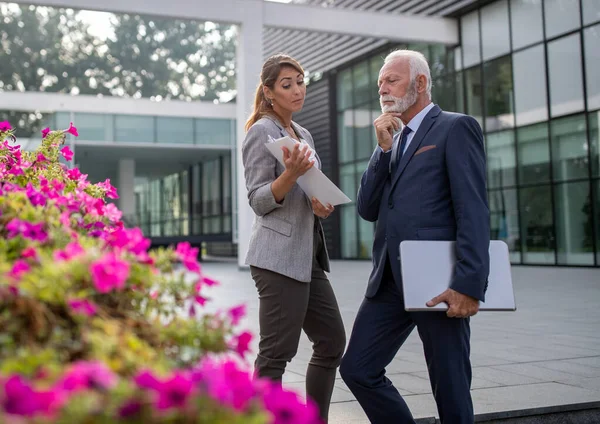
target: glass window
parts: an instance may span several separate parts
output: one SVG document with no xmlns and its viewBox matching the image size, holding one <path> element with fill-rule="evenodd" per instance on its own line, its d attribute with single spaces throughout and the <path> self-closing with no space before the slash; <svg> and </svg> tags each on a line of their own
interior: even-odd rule
<svg viewBox="0 0 600 424">
<path fill-rule="evenodd" d="M 514 130 L 505 131 L 487 134 L 486 139 L 486 143 L 488 182 L 488 188 L 498 188 L 516 185 L 516 168 Z"/>
<path fill-rule="evenodd" d="M 532 184 L 548 182 L 550 179 L 550 161 L 549 148 L 548 123 L 542 123 L 517 129 L 517 138 L 519 165 L 519 180 L 520 184 Z"/>
<path fill-rule="evenodd" d="M 594 208 L 595 217 L 596 239 L 596 264 L 600 266 L 600 180 L 596 180 L 593 182 Z"/>
<path fill-rule="evenodd" d="M 454 55 L 454 66 L 456 71 L 459 71 L 463 69 L 462 60 L 462 50 L 460 46 L 455 48 Z"/>
<path fill-rule="evenodd" d="M 116 141 L 131 142 L 142 142 L 151 143 L 155 142 L 155 129 L 154 127 L 155 121 L 154 117 L 148 116 L 124 115 L 115 115 L 115 137 Z"/>
<path fill-rule="evenodd" d="M 55 127 L 50 129 L 57 130 L 59 130 L 68 129 L 70 125 L 71 120 L 71 116 L 70 112 L 57 112 L 54 114 L 55 120 Z M 77 126 L 76 122 L 74 124 Z"/>
<path fill-rule="evenodd" d="M 551 38 L 578 28 L 580 27 L 580 15 L 579 0 L 544 0 L 545 25 L 546 31 L 546 38 Z"/>
<path fill-rule="evenodd" d="M 504 55 L 510 52 L 510 38 L 509 31 L 510 27 L 508 13 L 508 0 L 501 0 L 493 3 L 481 9 L 481 21 L 483 61 Z"/>
<path fill-rule="evenodd" d="M 513 49 L 517 49 L 543 40 L 542 4 L 542 1 L 520 0 L 511 0 L 510 7 L 512 35 L 512 41 Z"/>
<path fill-rule="evenodd" d="M 600 177 L 600 111 L 599 111 L 589 113 L 589 141 L 591 153 L 591 158 L 592 162 L 591 167 L 592 177 Z"/>
<path fill-rule="evenodd" d="M 357 247 L 357 232 L 356 228 L 357 222 L 357 217 L 356 210 L 354 205 L 343 205 L 341 208 L 341 250 L 342 258 L 345 259 L 355 258 L 358 256 Z"/>
<path fill-rule="evenodd" d="M 340 166 L 340 189 L 354 202 L 356 199 L 357 190 L 356 177 L 355 178 L 356 170 L 356 164 L 348 164 Z"/>
<path fill-rule="evenodd" d="M 484 66 L 484 72 L 486 112 L 486 131 L 493 131 L 513 127 L 514 125 L 513 101 L 512 78 L 512 65 L 510 55 L 490 62 L 486 62 Z"/>
<path fill-rule="evenodd" d="M 337 77 L 337 104 L 338 110 L 343 110 L 352 106 L 352 93 L 353 89 L 352 84 L 352 69 L 348 69 L 339 73 Z"/>
<path fill-rule="evenodd" d="M 585 115 L 578 115 L 578 116 L 559 119 L 551 122 L 551 138 L 553 169 L 553 179 L 556 181 L 563 181 L 582 178 L 588 178 L 588 150 Z"/>
<path fill-rule="evenodd" d="M 355 159 L 367 159 L 371 157 L 374 149 L 374 130 L 371 109 L 365 108 L 354 109 L 354 131 L 356 143 L 356 155 Z M 376 110 L 377 118 L 382 111 Z"/>
<path fill-rule="evenodd" d="M 195 136 L 196 144 L 200 144 L 226 146 L 231 146 L 234 142 L 235 138 L 232 131 L 235 121 L 229 119 L 209 118 L 199 118 L 195 120 Z"/>
<path fill-rule="evenodd" d="M 517 189 L 505 189 L 503 190 L 492 190 L 488 193 L 490 210 L 491 239 L 502 240 L 506 242 L 510 250 L 511 262 L 516 263 L 521 263 L 521 252 L 519 228 L 519 219 L 517 197 Z"/>
<path fill-rule="evenodd" d="M 483 128 L 482 111 L 482 95 L 481 70 L 479 66 L 471 68 L 464 71 L 466 75 L 466 87 L 467 95 L 466 99 L 467 103 L 466 113 L 474 117 Z"/>
<path fill-rule="evenodd" d="M 557 263 L 561 265 L 594 265 L 592 203 L 589 181 L 581 182 L 560 184 L 555 186 L 556 226 L 557 258 Z"/>
<path fill-rule="evenodd" d="M 579 111 L 584 108 L 581 60 L 580 38 L 579 34 L 574 34 L 548 43 L 548 60 L 550 87 L 551 115 L 554 117 Z"/>
<path fill-rule="evenodd" d="M 194 124 L 192 118 L 162 117 L 157 117 L 157 142 L 162 143 L 192 144 L 194 141 Z"/>
<path fill-rule="evenodd" d="M 456 97 L 456 107 L 455 111 L 461 113 L 465 113 L 464 94 L 464 89 L 463 72 L 457 72 L 455 75 L 455 81 L 456 91 L 455 89 Z"/>
<path fill-rule="evenodd" d="M 588 106 L 588 110 L 596 109 L 600 108 L 600 24 L 584 30 L 585 61 L 586 81 L 587 96 Z M 600 1 L 598 3 L 600 7 Z"/>
<path fill-rule="evenodd" d="M 442 110 L 451 111 L 456 111 L 456 103 L 457 97 L 455 81 L 455 76 L 451 74 L 450 75 L 439 77 L 433 81 L 432 94 L 432 100 L 442 108 Z"/>
<path fill-rule="evenodd" d="M 353 109 L 348 109 L 338 114 L 338 156 L 340 164 L 353 160 L 355 156 L 354 151 L 354 133 L 353 128 L 354 124 Z"/>
<path fill-rule="evenodd" d="M 520 213 L 520 222 L 524 239 L 522 243 L 523 259 L 523 263 L 528 264 L 555 264 L 555 242 L 553 228 L 552 193 L 550 186 L 536 186 L 538 187 L 521 188 L 519 191 Z"/>
<path fill-rule="evenodd" d="M 360 63 L 353 68 L 354 96 L 353 104 L 356 105 L 362 104 L 369 101 L 371 99 L 372 95 L 370 83 L 368 61 L 365 61 Z"/>
<path fill-rule="evenodd" d="M 475 11 L 461 17 L 461 35 L 463 54 L 463 62 L 464 67 L 469 67 L 481 62 L 480 42 L 479 25 L 479 18 L 478 11 Z"/>
<path fill-rule="evenodd" d="M 372 249 L 374 237 L 374 223 L 366 221 L 362 219 L 358 219 L 359 231 L 359 248 L 358 257 L 364 259 L 372 257 Z"/>
<path fill-rule="evenodd" d="M 114 141 L 113 128 L 113 115 L 81 113 L 75 113 L 74 118 L 74 125 L 77 127 L 79 135 L 78 139 L 90 141 Z"/>
<path fill-rule="evenodd" d="M 513 70 L 515 101 L 516 123 L 521 126 L 537 122 L 548 120 L 547 101 L 546 76 L 544 49 L 544 45 L 540 45 L 513 54 Z"/>
<path fill-rule="evenodd" d="M 370 76 L 371 80 L 369 89 L 371 94 L 371 98 L 378 97 L 377 89 L 378 83 L 379 72 L 383 66 L 384 62 L 384 58 L 381 54 L 371 58 L 370 61 Z"/>
<path fill-rule="evenodd" d="M 597 0 L 582 0 L 583 10 L 583 24 L 585 25 L 593 23 L 600 20 L 600 2 Z"/>
<path fill-rule="evenodd" d="M 429 45 L 430 54 L 430 58 L 429 63 L 431 71 L 432 80 L 435 80 L 437 76 L 444 75 L 451 71 L 454 64 L 452 59 L 451 65 L 449 60 L 451 55 L 453 51 L 449 49 L 445 46 L 440 44 Z"/>
</svg>

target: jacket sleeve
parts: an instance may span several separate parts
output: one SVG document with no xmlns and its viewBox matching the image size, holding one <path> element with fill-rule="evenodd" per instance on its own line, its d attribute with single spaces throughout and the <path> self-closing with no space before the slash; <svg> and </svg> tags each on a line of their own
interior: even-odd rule
<svg viewBox="0 0 600 424">
<path fill-rule="evenodd" d="M 264 216 L 277 208 L 281 208 L 282 204 L 277 203 L 272 192 L 271 187 L 273 182 L 277 177 L 276 172 L 277 160 L 266 148 L 264 144 L 268 141 L 268 129 L 259 124 L 255 124 L 249 130 L 246 135 L 242 148 L 242 157 L 246 187 L 250 206 L 257 216 Z"/>
<path fill-rule="evenodd" d="M 380 204 L 386 179 L 389 178 L 389 166 L 392 153 L 391 151 L 384 153 L 379 146 L 377 146 L 361 179 L 357 197 L 357 208 L 359 216 L 365 220 L 370 222 L 374 222 L 378 219 Z"/>
<path fill-rule="evenodd" d="M 446 162 L 452 200 L 457 227 L 456 240 L 456 256 L 457 260 L 450 288 L 484 302 L 489 272 L 489 263 L 490 221 L 486 187 L 486 159 L 482 131 L 477 121 L 469 116 L 461 116 L 454 122 L 448 135 L 446 154 Z"/>
</svg>

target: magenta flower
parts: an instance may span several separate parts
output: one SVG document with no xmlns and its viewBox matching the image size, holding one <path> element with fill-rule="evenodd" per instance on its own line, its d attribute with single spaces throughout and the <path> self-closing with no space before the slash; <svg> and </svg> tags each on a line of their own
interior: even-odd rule
<svg viewBox="0 0 600 424">
<path fill-rule="evenodd" d="M 48 160 L 42 153 L 38 153 L 38 155 L 36 161 L 39 163 L 43 163 L 48 161 Z"/>
<path fill-rule="evenodd" d="M 19 280 L 20 280 L 23 275 L 31 270 L 31 268 L 27 262 L 22 259 L 17 259 L 14 263 L 12 268 L 8 275 L 14 279 Z"/>
<path fill-rule="evenodd" d="M 182 242 L 177 244 L 176 252 L 175 252 L 178 258 L 189 271 L 199 273 L 201 269 L 199 264 L 197 260 L 199 248 L 192 248 L 189 242 Z"/>
<path fill-rule="evenodd" d="M 43 223 L 35 224 L 27 223 L 26 221 L 25 225 L 26 227 L 22 234 L 26 238 L 30 239 L 34 241 L 45 242 L 48 240 L 48 236 L 47 232 L 43 228 Z"/>
<path fill-rule="evenodd" d="M 64 133 L 67 133 L 72 134 L 72 135 L 77 137 L 79 135 L 76 127 L 74 127 L 72 122 L 71 121 L 70 126 L 67 130 L 64 130 Z"/>
<path fill-rule="evenodd" d="M 11 130 L 12 129 L 11 124 L 7 121 L 4 121 L 0 122 L 0 132 L 6 132 Z"/>
<path fill-rule="evenodd" d="M 42 138 L 46 138 L 46 137 L 50 132 L 50 128 L 48 127 L 46 128 L 45 128 L 41 131 L 42 135 Z"/>
<path fill-rule="evenodd" d="M 180 372 L 176 372 L 168 379 L 161 381 L 148 371 L 145 371 L 137 375 L 134 380 L 140 388 L 152 390 L 157 393 L 156 408 L 160 410 L 170 409 L 176 407 L 184 407 L 193 389 L 193 385 L 189 376 Z"/>
<path fill-rule="evenodd" d="M 90 267 L 90 271 L 92 275 L 92 279 L 95 287 L 101 293 L 107 293 L 114 289 L 123 289 L 130 272 L 130 267 L 129 263 L 117 257 L 114 252 L 110 252 L 100 259 L 92 263 Z"/>
<path fill-rule="evenodd" d="M 233 347 L 238 355 L 243 358 L 250 350 L 249 346 L 252 339 L 252 334 L 246 331 L 242 333 L 234 338 L 234 345 Z"/>
<path fill-rule="evenodd" d="M 87 177 L 87 174 L 82 174 L 78 168 L 71 168 L 66 173 L 68 178 L 74 181 L 78 181 Z"/>
<path fill-rule="evenodd" d="M 13 218 L 5 227 L 8 232 L 7 236 L 8 240 L 14 238 L 21 234 L 26 230 L 27 226 L 25 221 L 22 221 L 16 218 Z"/>
<path fill-rule="evenodd" d="M 111 185 L 110 180 L 111 179 L 107 179 L 103 182 L 97 183 L 97 187 L 98 186 L 104 189 L 106 193 L 106 197 L 113 199 L 118 199 L 119 197 L 117 191 L 115 187 Z"/>
<path fill-rule="evenodd" d="M 37 259 L 37 252 L 35 248 L 33 247 L 26 247 L 21 253 L 21 258 L 28 259 L 26 258 L 30 258 Z"/>
<path fill-rule="evenodd" d="M 98 361 L 91 361 L 89 362 L 81 361 L 73 364 L 68 371 L 63 377 L 55 386 L 55 388 L 69 392 L 76 392 L 81 390 L 94 389 L 106 390 L 114 387 L 117 383 L 117 377 L 106 365 Z"/>
<path fill-rule="evenodd" d="M 93 316 L 96 314 L 97 310 L 96 306 L 91 302 L 85 299 L 73 299 L 68 301 L 68 304 L 72 311 L 78 314 L 84 315 L 90 317 L 88 316 Z"/>
<path fill-rule="evenodd" d="M 302 403 L 300 399 L 296 393 L 284 390 L 281 386 L 274 384 L 265 394 L 263 401 L 265 407 L 273 416 L 272 424 L 318 424 L 320 421 L 317 408 L 311 400 L 306 404 Z"/>
<path fill-rule="evenodd" d="M 30 417 L 39 414 L 49 415 L 62 405 L 62 395 L 56 391 L 37 391 L 27 384 L 21 376 L 12 376 L 5 382 L 4 387 L 3 409 L 8 414 Z"/>
<path fill-rule="evenodd" d="M 249 406 L 251 400 L 256 396 L 257 392 L 256 386 L 250 374 L 239 369 L 234 361 L 227 361 L 221 364 L 210 360 L 205 360 L 198 370 L 193 371 L 192 376 L 193 380 L 199 382 L 206 386 L 210 397 L 223 404 L 229 405 L 237 411 L 241 411 L 245 409 Z"/>
<path fill-rule="evenodd" d="M 104 205 L 104 216 L 107 218 L 112 222 L 117 222 L 121 219 L 122 215 L 122 213 L 115 205 L 111 203 L 108 203 Z"/>
<path fill-rule="evenodd" d="M 204 297 L 199 295 L 195 295 L 194 298 L 195 302 L 199 304 L 200 306 L 204 306 L 206 303 L 208 299 Z"/>
<path fill-rule="evenodd" d="M 45 206 L 46 204 L 46 197 L 40 192 L 35 189 L 31 183 L 28 183 L 26 189 L 26 194 L 28 197 L 30 201 L 33 206 Z"/>
<path fill-rule="evenodd" d="M 70 161 L 74 158 L 73 157 L 74 154 L 69 147 L 70 146 L 65 145 L 60 151 L 65 160 Z"/>
<path fill-rule="evenodd" d="M 214 286 L 218 285 L 218 283 L 217 281 L 207 277 L 203 277 L 202 280 L 204 285 L 210 286 Z"/>
<path fill-rule="evenodd" d="M 232 325 L 236 326 L 239 322 L 246 314 L 246 306 L 247 305 L 243 304 L 236 307 L 232 308 L 228 311 L 229 316 L 230 316 L 232 321 Z"/>
<path fill-rule="evenodd" d="M 133 400 L 127 402 L 119 408 L 118 415 L 122 418 L 129 418 L 135 416 L 140 412 L 142 408 L 142 404 L 138 401 Z"/>
<path fill-rule="evenodd" d="M 81 246 L 77 241 L 68 243 L 64 250 L 58 250 L 54 252 L 54 259 L 57 261 L 66 261 L 70 260 L 75 257 L 86 252 L 84 250 Z"/>
</svg>

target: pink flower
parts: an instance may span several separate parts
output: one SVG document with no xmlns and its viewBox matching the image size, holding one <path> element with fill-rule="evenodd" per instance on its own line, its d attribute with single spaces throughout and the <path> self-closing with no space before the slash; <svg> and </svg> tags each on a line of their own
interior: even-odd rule
<svg viewBox="0 0 600 424">
<path fill-rule="evenodd" d="M 195 295 L 194 298 L 195 302 L 202 306 L 203 306 L 206 304 L 207 300 L 208 299 L 204 297 L 199 295 Z"/>
<path fill-rule="evenodd" d="M 320 423 L 317 406 L 311 400 L 306 404 L 302 403 L 300 399 L 296 393 L 284 390 L 281 386 L 273 384 L 265 394 L 263 401 L 266 410 L 272 414 L 273 418 L 272 424 L 316 424 Z"/>
<path fill-rule="evenodd" d="M 23 275 L 24 274 L 30 271 L 31 268 L 27 262 L 22 259 L 17 259 L 14 263 L 12 268 L 8 275 L 14 279 L 19 280 L 20 280 Z"/>
<path fill-rule="evenodd" d="M 106 193 L 106 197 L 113 199 L 118 199 L 119 197 L 117 193 L 117 191 L 115 187 L 111 185 L 110 180 L 111 179 L 107 179 L 103 182 L 97 183 L 97 187 L 98 186 L 104 189 Z"/>
<path fill-rule="evenodd" d="M 46 204 L 46 197 L 41 193 L 35 189 L 31 183 L 28 183 L 26 189 L 26 194 L 28 197 L 30 201 L 33 206 L 45 206 Z"/>
<path fill-rule="evenodd" d="M 255 385 L 250 374 L 239 369 L 234 361 L 227 361 L 221 364 L 210 360 L 205 360 L 199 369 L 193 372 L 192 378 L 196 381 L 200 381 L 207 387 L 209 396 L 221 403 L 232 406 L 237 411 L 241 411 L 245 409 L 249 406 L 251 400 L 256 396 L 257 392 Z"/>
<path fill-rule="evenodd" d="M 70 161 L 74 158 L 73 157 L 74 154 L 69 147 L 70 146 L 65 145 L 60 151 L 65 160 Z"/>
<path fill-rule="evenodd" d="M 122 216 L 122 212 L 113 204 L 112 203 L 108 203 L 104 205 L 104 216 L 107 218 L 112 222 L 116 222 L 120 220 Z"/>
<path fill-rule="evenodd" d="M 77 137 L 79 135 L 76 127 L 74 127 L 72 122 L 71 121 L 70 126 L 67 130 L 64 130 L 64 133 L 67 133 L 72 134 L 72 135 Z"/>
<path fill-rule="evenodd" d="M 43 228 L 43 223 L 36 224 L 26 223 L 25 222 L 26 226 L 25 231 L 22 233 L 23 237 L 30 239 L 34 241 L 44 242 L 48 240 L 48 236 L 47 232 Z"/>
<path fill-rule="evenodd" d="M 87 174 L 82 174 L 78 168 L 70 168 L 66 173 L 68 178 L 74 181 L 78 181 L 87 177 Z"/>
<path fill-rule="evenodd" d="M 35 248 L 33 247 L 28 247 L 22 251 L 21 254 L 21 258 L 27 259 L 28 258 L 32 258 L 36 259 L 37 257 L 37 252 Z"/>
<path fill-rule="evenodd" d="M 252 339 L 252 334 L 248 332 L 244 332 L 234 338 L 234 344 L 233 348 L 240 357 L 245 357 L 246 353 L 250 351 L 249 345 Z"/>
<path fill-rule="evenodd" d="M 134 416 L 138 414 L 142 408 L 142 404 L 138 401 L 132 400 L 127 402 L 119 408 L 118 415 L 122 418 L 129 418 Z"/>
<path fill-rule="evenodd" d="M 46 138 L 46 137 L 50 132 L 50 128 L 48 127 L 46 128 L 45 128 L 41 131 L 42 135 L 42 138 Z"/>
<path fill-rule="evenodd" d="M 4 396 L 2 402 L 4 411 L 8 414 L 30 417 L 39 414 L 49 415 L 62 405 L 62 397 L 59 392 L 53 391 L 36 391 L 29 385 L 25 381 L 21 376 L 12 376 L 4 383 Z"/>
<path fill-rule="evenodd" d="M 200 266 L 197 260 L 199 248 L 192 248 L 189 242 L 182 242 L 177 245 L 176 252 L 175 252 L 178 258 L 190 272 L 200 272 Z"/>
<path fill-rule="evenodd" d="M 218 285 L 218 282 L 215 280 L 208 277 L 203 277 L 202 280 L 204 285 L 209 286 L 214 286 Z"/>
<path fill-rule="evenodd" d="M 106 241 L 111 247 L 118 248 L 122 248 L 126 249 L 133 254 L 137 256 L 145 254 L 150 246 L 150 240 L 144 237 L 141 229 L 137 228 L 130 229 L 122 228 L 118 228 L 107 235 Z"/>
<path fill-rule="evenodd" d="M 78 242 L 75 241 L 68 243 L 64 250 L 58 250 L 54 252 L 54 256 L 55 260 L 60 261 L 66 261 L 70 260 L 75 257 L 86 252 L 84 250 Z"/>
<path fill-rule="evenodd" d="M 73 299 L 68 301 L 68 305 L 75 313 L 87 316 L 93 316 L 96 314 L 97 310 L 96 306 L 91 302 L 87 300 L 83 299 Z"/>
<path fill-rule="evenodd" d="M 129 263 L 117 257 L 114 252 L 110 252 L 100 259 L 92 263 L 90 267 L 93 282 L 97 290 L 101 293 L 107 293 L 114 289 L 123 289 L 130 272 L 130 267 Z"/>
<path fill-rule="evenodd" d="M 10 239 L 14 238 L 23 233 L 26 229 L 26 222 L 20 220 L 16 218 L 14 218 L 7 224 L 6 225 L 6 230 L 8 231 L 7 238 Z"/>
<path fill-rule="evenodd" d="M 11 124 L 7 121 L 4 121 L 0 122 L 0 132 L 6 132 L 11 130 L 12 129 Z"/>
<path fill-rule="evenodd" d="M 38 153 L 38 155 L 36 161 L 39 163 L 43 163 L 48 161 L 48 160 L 42 153 Z"/>
<path fill-rule="evenodd" d="M 148 371 L 144 371 L 134 379 L 138 387 L 148 389 L 157 392 L 158 396 L 156 402 L 156 408 L 160 410 L 165 410 L 177 407 L 184 407 L 193 389 L 193 385 L 191 380 L 188 375 L 180 372 L 175 372 L 171 377 L 161 381 L 154 376 Z"/>
<path fill-rule="evenodd" d="M 239 322 L 246 314 L 246 305 L 242 304 L 229 310 L 228 313 L 232 320 L 232 325 L 236 326 Z"/>
<path fill-rule="evenodd" d="M 98 361 L 85 362 L 84 360 L 73 364 L 68 371 L 56 385 L 56 388 L 69 392 L 74 392 L 89 389 L 98 389 L 105 390 L 114 387 L 117 383 L 117 376 L 105 365 Z"/>
</svg>

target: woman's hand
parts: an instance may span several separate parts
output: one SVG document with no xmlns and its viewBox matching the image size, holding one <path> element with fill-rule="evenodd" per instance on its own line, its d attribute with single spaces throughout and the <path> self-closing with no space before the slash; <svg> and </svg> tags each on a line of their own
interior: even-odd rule
<svg viewBox="0 0 600 424">
<path fill-rule="evenodd" d="M 314 162 L 310 160 L 311 151 L 308 145 L 303 143 L 303 147 L 300 147 L 300 143 L 296 143 L 291 153 L 286 147 L 282 147 L 283 153 L 283 157 L 286 170 L 295 181 L 299 177 L 305 174 L 309 169 L 313 167 Z"/>
<path fill-rule="evenodd" d="M 315 198 L 313 196 L 312 201 L 312 206 L 314 214 L 321 218 L 325 219 L 326 218 L 334 211 L 334 207 L 333 206 L 329 204 L 326 207 Z"/>
</svg>

